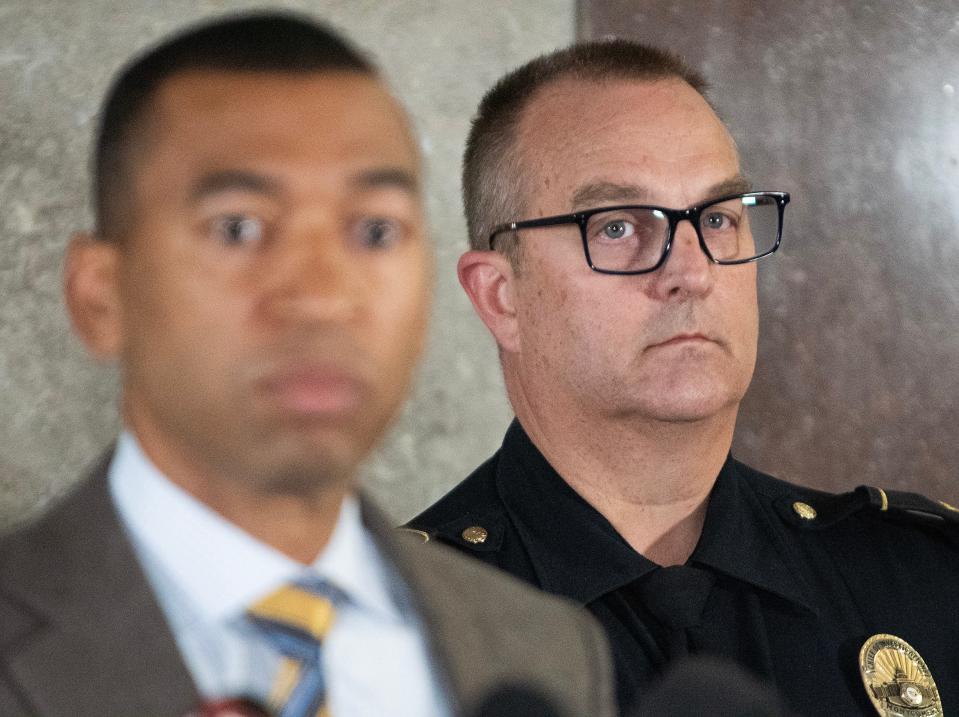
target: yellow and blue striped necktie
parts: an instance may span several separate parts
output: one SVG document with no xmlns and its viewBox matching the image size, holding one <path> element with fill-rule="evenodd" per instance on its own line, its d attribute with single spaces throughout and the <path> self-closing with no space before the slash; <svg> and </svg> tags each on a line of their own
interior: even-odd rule
<svg viewBox="0 0 959 717">
<path fill-rule="evenodd" d="M 248 611 L 249 618 L 267 640 L 284 658 L 272 690 L 270 705 L 278 717 L 328 717 L 326 702 L 326 687 L 322 666 L 322 643 L 334 620 L 334 606 L 328 595 L 332 592 L 324 583 L 294 583 L 282 587 L 251 606 Z"/>
</svg>

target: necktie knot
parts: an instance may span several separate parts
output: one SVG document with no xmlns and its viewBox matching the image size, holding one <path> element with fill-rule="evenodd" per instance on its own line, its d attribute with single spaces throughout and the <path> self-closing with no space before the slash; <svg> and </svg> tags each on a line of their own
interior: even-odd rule
<svg viewBox="0 0 959 717">
<path fill-rule="evenodd" d="M 301 633 L 319 643 L 323 640 L 333 622 L 334 610 L 331 600 L 314 589 L 298 584 L 291 584 L 282 587 L 253 604 L 248 612 L 253 621 L 266 632 L 277 629 Z"/>
</svg>

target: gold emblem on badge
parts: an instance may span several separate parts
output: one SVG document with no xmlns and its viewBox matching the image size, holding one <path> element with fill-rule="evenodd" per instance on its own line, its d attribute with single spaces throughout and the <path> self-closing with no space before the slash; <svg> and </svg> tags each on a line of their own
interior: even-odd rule
<svg viewBox="0 0 959 717">
<path fill-rule="evenodd" d="M 944 713 L 937 688 L 929 669 L 921 656 L 904 640 L 890 634 L 878 634 L 869 638 L 861 648 L 859 659 L 862 678 L 868 695 L 881 717 L 942 717 Z"/>
</svg>

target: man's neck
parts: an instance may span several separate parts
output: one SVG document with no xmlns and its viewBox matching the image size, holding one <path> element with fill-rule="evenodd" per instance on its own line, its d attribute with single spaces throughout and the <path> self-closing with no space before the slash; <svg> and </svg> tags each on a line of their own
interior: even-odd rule
<svg viewBox="0 0 959 717">
<path fill-rule="evenodd" d="M 213 467 L 191 457 L 184 451 L 176 450 L 147 428 L 140 424 L 130 428 L 145 455 L 167 479 L 259 541 L 270 546 L 304 565 L 311 564 L 328 544 L 347 491 L 344 483 L 337 489 L 318 489 L 307 495 L 274 492 L 234 476 L 223 476 Z"/>
<path fill-rule="evenodd" d="M 319 492 L 311 496 L 276 494 L 265 491 L 252 490 L 247 486 L 206 479 L 202 481 L 190 480 L 180 473 L 176 478 L 169 478 L 196 498 L 255 538 L 305 565 L 313 563 L 329 542 L 346 493 Z"/>
<path fill-rule="evenodd" d="M 627 421 L 569 420 L 569 413 L 553 412 L 546 416 L 518 408 L 517 415 L 532 441 L 555 469 L 574 490 L 603 515 L 635 550 L 659 565 L 684 564 L 693 551 L 702 532 L 709 495 L 730 448 L 736 411 L 734 406 L 728 414 L 693 423 L 668 423 L 634 420 Z"/>
</svg>

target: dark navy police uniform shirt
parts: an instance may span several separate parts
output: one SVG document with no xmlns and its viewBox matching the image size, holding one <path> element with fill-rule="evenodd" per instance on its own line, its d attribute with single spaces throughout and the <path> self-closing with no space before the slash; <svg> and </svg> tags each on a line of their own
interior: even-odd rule
<svg viewBox="0 0 959 717">
<path fill-rule="evenodd" d="M 632 549 L 606 519 L 563 481 L 514 420 L 499 451 L 436 504 L 409 523 L 409 527 L 511 573 L 547 591 L 570 597 L 590 610 L 606 627 L 616 663 L 618 697 L 626 713 L 669 663 L 689 654 L 710 654 L 732 658 L 777 687 L 790 708 L 802 715 L 874 715 L 859 670 L 859 650 L 870 635 L 887 632 L 905 640 L 923 657 L 937 685 L 946 715 L 959 713 L 959 513 L 948 506 L 911 494 L 861 487 L 851 493 L 834 495 L 782 482 L 728 458 L 710 496 L 702 537 L 686 565 L 662 568 Z"/>
</svg>

